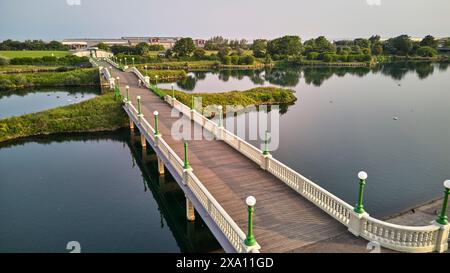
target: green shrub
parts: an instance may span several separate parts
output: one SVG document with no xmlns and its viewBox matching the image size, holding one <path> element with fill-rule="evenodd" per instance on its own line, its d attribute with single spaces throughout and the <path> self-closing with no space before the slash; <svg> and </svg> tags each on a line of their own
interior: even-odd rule
<svg viewBox="0 0 450 273">
<path fill-rule="evenodd" d="M 235 55 L 233 56 L 231 56 L 231 64 L 235 65 L 239 65 L 239 56 Z"/>
<path fill-rule="evenodd" d="M 17 65 L 55 65 L 78 66 L 88 66 L 90 65 L 88 57 L 79 57 L 75 55 L 69 55 L 62 57 L 58 58 L 53 56 L 46 56 L 38 58 L 25 57 L 19 58 L 14 58 L 10 60 L 10 64 Z"/>
<path fill-rule="evenodd" d="M 16 138 L 37 135 L 57 133 L 78 132 L 106 130 L 113 130 L 127 125 L 127 116 L 122 109 L 120 101 L 115 99 L 113 91 L 80 103 L 56 108 L 37 113 L 29 114 L 18 117 L 5 118 L 0 120 L 0 142 Z"/>
<path fill-rule="evenodd" d="M 429 46 L 422 46 L 418 48 L 416 52 L 417 55 L 423 57 L 435 57 L 437 55 L 437 51 L 433 48 Z"/>
<path fill-rule="evenodd" d="M 28 73 L 12 74 L 0 74 L 0 90 L 13 89 L 18 88 L 38 86 L 63 86 L 68 85 L 72 86 L 77 85 L 88 85 L 95 86 L 99 84 L 98 69 L 94 68 L 90 69 L 82 69 L 63 72 Z"/>
<path fill-rule="evenodd" d="M 7 58 L 0 56 L 0 66 L 4 65 L 8 65 L 9 64 L 9 60 Z"/>
<path fill-rule="evenodd" d="M 254 64 L 255 58 L 253 56 L 249 55 L 244 55 L 246 56 L 241 56 L 239 59 L 239 64 L 246 65 L 252 65 Z"/>
<path fill-rule="evenodd" d="M 230 65 L 231 63 L 231 56 L 224 56 L 222 59 L 222 63 L 226 65 Z"/>
<path fill-rule="evenodd" d="M 283 88 L 273 87 L 258 87 L 245 91 L 232 91 L 220 93 L 187 93 L 180 91 L 175 91 L 175 95 L 177 99 L 186 105 L 190 105 L 192 95 L 193 97 L 202 97 L 202 106 L 205 107 L 209 105 L 220 105 L 224 106 L 231 105 L 239 105 L 246 106 L 250 105 L 273 104 L 289 104 L 294 102 L 296 98 L 292 90 Z M 159 91 L 167 94 L 171 94 L 171 90 L 165 90 L 163 89 Z"/>
<path fill-rule="evenodd" d="M 317 60 L 319 56 L 319 53 L 317 52 L 309 52 L 307 55 L 307 60 Z"/>
</svg>

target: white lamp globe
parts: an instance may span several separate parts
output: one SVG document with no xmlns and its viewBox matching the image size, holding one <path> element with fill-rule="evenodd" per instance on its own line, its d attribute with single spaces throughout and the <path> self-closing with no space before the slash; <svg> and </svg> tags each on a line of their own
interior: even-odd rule
<svg viewBox="0 0 450 273">
<path fill-rule="evenodd" d="M 154 111 L 153 114 L 156 116 L 159 114 L 158 111 Z"/>
<path fill-rule="evenodd" d="M 219 105 L 218 108 L 218 110 L 222 110 L 223 106 L 222 108 L 222 105 Z"/>
<path fill-rule="evenodd" d="M 129 89 L 129 87 L 130 86 L 126 85 L 126 89 Z"/>
<path fill-rule="evenodd" d="M 358 178 L 361 180 L 366 180 L 368 176 L 366 172 L 362 171 L 361 170 L 358 174 Z"/>
<path fill-rule="evenodd" d="M 249 196 L 246 198 L 246 202 L 247 206 L 254 206 L 256 204 L 256 200 L 254 196 Z"/>
<path fill-rule="evenodd" d="M 172 89 L 174 86 L 173 82 L 171 85 Z"/>
<path fill-rule="evenodd" d="M 140 100 L 142 98 L 139 96 L 137 96 L 137 100 Z"/>
<path fill-rule="evenodd" d="M 119 80 L 120 79 L 118 75 L 116 79 Z"/>
<path fill-rule="evenodd" d="M 448 189 L 450 189 L 450 180 L 445 180 L 447 181 L 443 181 L 445 182 L 443 183 L 445 188 Z"/>
</svg>

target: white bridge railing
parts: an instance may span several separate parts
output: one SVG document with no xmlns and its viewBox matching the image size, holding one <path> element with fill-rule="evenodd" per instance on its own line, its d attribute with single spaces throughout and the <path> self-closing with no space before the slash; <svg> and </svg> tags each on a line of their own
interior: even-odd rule
<svg viewBox="0 0 450 273">
<path fill-rule="evenodd" d="M 376 242 L 385 247 L 395 250 L 406 252 L 430 252 L 434 251 L 441 252 L 446 251 L 448 247 L 448 242 L 450 225 L 441 225 L 435 222 L 427 226 L 406 226 L 393 224 L 370 217 L 367 213 L 359 214 L 354 211 L 354 207 L 345 202 L 313 182 L 269 155 L 263 155 L 262 151 L 226 129 L 217 125 L 214 121 L 210 120 L 201 114 L 168 95 L 165 95 L 164 100 L 173 107 L 214 135 L 218 139 L 222 140 L 272 174 L 301 195 L 323 210 L 335 219 L 349 228 L 349 231 L 357 236 L 360 236 L 370 241 Z M 231 218 L 226 213 L 226 218 L 240 231 L 235 230 L 234 240 L 241 240 L 244 236 Z M 140 72 L 135 68 L 131 70 L 140 78 L 144 78 Z"/>
<path fill-rule="evenodd" d="M 132 117 L 142 129 L 146 131 L 150 139 L 147 139 L 152 146 L 160 151 L 179 176 L 183 178 L 183 182 L 191 191 L 205 210 L 233 247 L 237 253 L 246 253 L 250 252 L 255 253 L 259 252 L 259 245 L 251 247 L 246 246 L 244 242 L 246 235 L 210 193 L 195 175 L 192 169 L 184 169 L 184 163 L 180 158 L 164 140 L 161 136 L 155 136 L 155 130 L 143 116 L 139 116 L 138 112 L 131 102 L 126 102 L 124 108 L 130 117 Z"/>
</svg>

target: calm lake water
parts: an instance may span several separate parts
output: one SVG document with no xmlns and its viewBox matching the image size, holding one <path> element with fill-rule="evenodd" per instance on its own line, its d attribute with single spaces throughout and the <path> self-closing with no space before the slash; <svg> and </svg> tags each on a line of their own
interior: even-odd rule
<svg viewBox="0 0 450 273">
<path fill-rule="evenodd" d="M 46 110 L 52 108 L 77 103 L 94 97 L 101 93 L 98 88 L 84 88 L 56 88 L 50 89 L 28 89 L 0 92 L 0 118 L 15 116 Z"/>
<path fill-rule="evenodd" d="M 450 178 L 450 71 L 446 65 L 428 64 L 399 64 L 383 66 L 377 69 L 357 68 L 298 68 L 249 71 L 195 72 L 187 80 L 177 83 L 177 88 L 190 92 L 245 90 L 256 86 L 269 85 L 289 87 L 296 91 L 297 103 L 281 110 L 279 147 L 270 152 L 278 159 L 351 204 L 356 202 L 358 185 L 357 172 L 362 169 L 369 173 L 365 194 L 365 208 L 372 216 L 383 217 L 441 196 L 443 180 Z M 220 246 L 199 216 L 193 224 L 185 220 L 185 197 L 170 175 L 157 176 L 156 159 L 150 148 L 143 154 L 137 136 L 130 136 L 128 129 L 117 133 L 88 135 L 54 136 L 42 138 L 31 138 L 0 144 L 0 252 L 70 252 L 66 248 L 68 241 L 79 241 L 82 252 L 203 252 L 220 250 Z M 1 117 L 36 111 L 57 106 L 71 98 L 95 96 L 96 92 L 74 93 L 58 90 L 64 93 L 53 105 L 48 105 L 29 111 L 31 106 L 46 102 L 53 96 L 42 91 L 27 93 L 23 99 L 30 95 L 36 95 L 41 99 L 32 100 L 24 107 L 10 99 L 13 95 L 1 95 L 0 102 Z M 261 141 L 251 141 L 257 146 Z"/>
<path fill-rule="evenodd" d="M 258 86 L 281 86 L 294 89 L 298 99 L 295 104 L 283 109 L 280 121 L 280 136 L 278 148 L 272 151 L 273 156 L 351 204 L 356 203 L 358 185 L 357 174 L 358 170 L 366 170 L 369 175 L 366 187 L 364 205 L 370 214 L 379 217 L 384 217 L 441 196 L 443 187 L 442 182 L 450 177 L 450 71 L 447 64 L 413 63 L 400 63 L 393 65 L 385 65 L 376 69 L 362 68 L 299 68 L 244 71 L 193 72 L 188 79 L 176 83 L 176 88 L 189 92 L 221 92 L 229 90 L 245 90 Z M 170 84 L 160 84 L 165 88 L 170 88 Z M 257 141 L 252 141 L 256 146 L 261 144 Z"/>
<path fill-rule="evenodd" d="M 131 137 L 128 130 L 112 134 L 99 134 L 87 136 L 53 136 L 49 138 L 42 138 L 22 140 L 0 146 L 0 217 L 2 221 L 0 228 L 0 252 L 70 252 L 66 248 L 68 241 L 78 241 L 81 245 L 81 252 L 207 252 L 221 248 L 199 216 L 194 223 L 187 222 L 185 216 L 185 202 L 184 195 L 170 175 L 161 176 L 157 175 L 156 158 L 149 148 L 145 154 L 141 152 L 138 136 Z"/>
</svg>

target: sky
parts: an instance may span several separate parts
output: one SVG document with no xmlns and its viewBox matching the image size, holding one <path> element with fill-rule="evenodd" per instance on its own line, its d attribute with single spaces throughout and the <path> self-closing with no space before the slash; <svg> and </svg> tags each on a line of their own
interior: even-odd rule
<svg viewBox="0 0 450 273">
<path fill-rule="evenodd" d="M 415 37 L 422 37 L 429 34 L 439 37 L 450 36 L 450 0 L 260 0 L 76 0 L 0 0 L 0 40 L 11 39 L 23 40 L 27 39 L 60 40 L 67 38 L 119 38 L 123 36 L 177 36 L 197 38 L 206 38 L 219 35 L 228 38 L 243 38 L 250 40 L 257 38 L 265 38 L 269 39 L 285 35 L 299 35 L 303 40 L 323 35 L 331 39 L 369 37 L 374 33 L 386 38 L 406 34 Z"/>
</svg>

